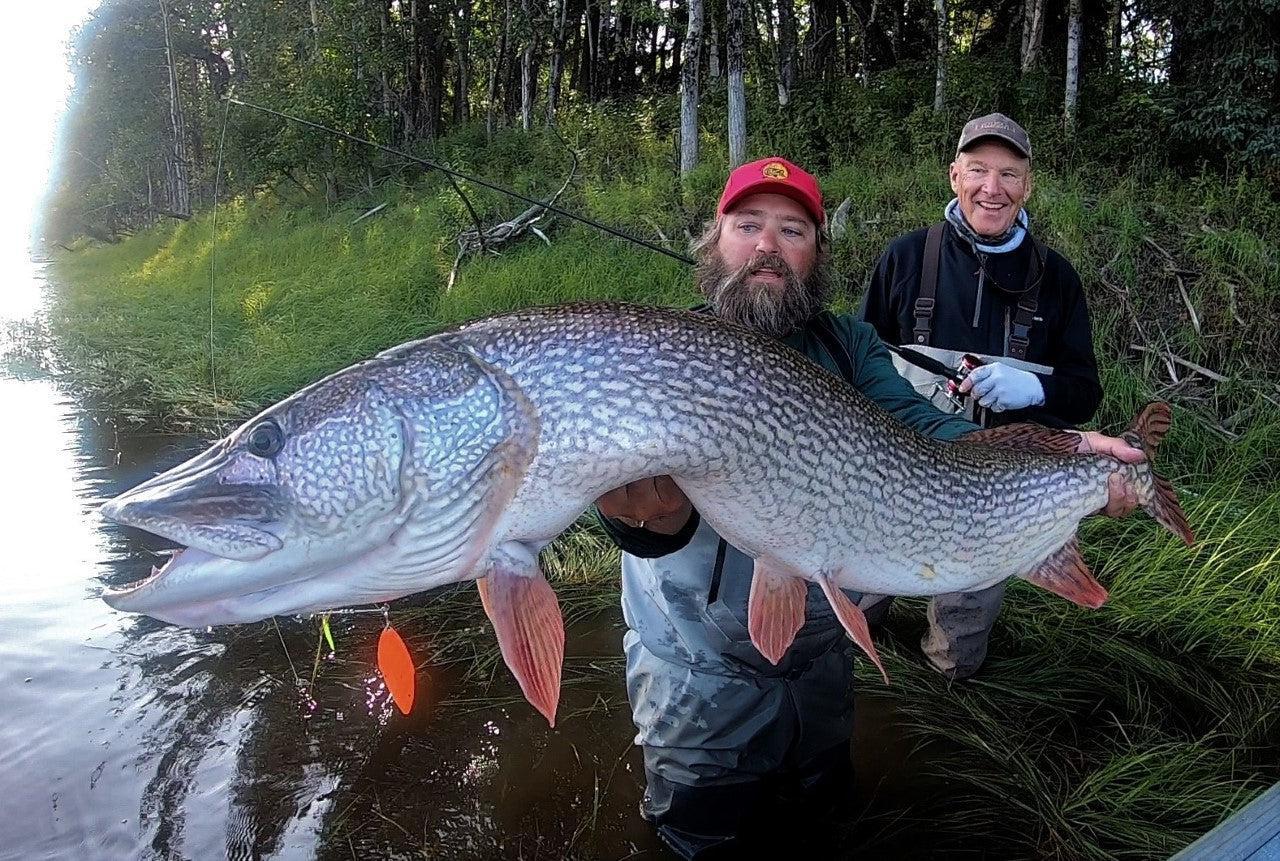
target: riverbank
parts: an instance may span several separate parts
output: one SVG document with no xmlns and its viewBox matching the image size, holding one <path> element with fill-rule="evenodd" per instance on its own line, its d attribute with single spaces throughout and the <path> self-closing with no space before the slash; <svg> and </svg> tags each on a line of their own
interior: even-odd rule
<svg viewBox="0 0 1280 861">
<path fill-rule="evenodd" d="M 1163 857 L 1179 849 L 1278 777 L 1280 699 L 1280 488 L 1273 463 L 1280 441 L 1280 411 L 1273 405 L 1276 346 L 1270 326 L 1280 313 L 1276 250 L 1265 237 L 1280 235 L 1280 209 L 1255 187 L 1137 176 L 1101 178 L 1039 173 L 1032 208 L 1043 236 L 1076 263 L 1090 292 L 1108 396 L 1101 423 L 1114 431 L 1150 396 L 1168 397 L 1177 405 L 1175 429 L 1161 455 L 1161 469 L 1178 487 L 1199 542 L 1184 549 L 1144 516 L 1087 523 L 1081 536 L 1086 558 L 1113 596 L 1103 609 L 1089 613 L 1022 583 L 1013 585 L 982 676 L 953 686 L 923 668 L 915 644 L 924 626 L 920 602 L 898 602 L 881 651 L 895 683 L 886 688 L 860 664 L 858 681 L 868 696 L 890 701 L 947 788 L 945 802 L 914 810 L 962 847 L 980 832 L 1014 857 Z M 451 190 L 429 180 L 412 187 L 386 186 L 330 211 L 282 193 L 222 206 L 187 223 L 163 226 L 114 246 L 81 247 L 58 256 L 50 321 L 61 366 L 72 376 L 165 422 L 190 425 L 238 418 L 353 360 L 460 320 L 530 304 L 592 298 L 680 305 L 694 300 L 682 265 L 561 223 L 496 257 L 466 263 L 454 288 L 445 290 L 455 252 L 450 238 L 467 220 Z M 886 239 L 935 218 L 947 196 L 939 169 L 873 152 L 822 177 L 831 200 L 853 198 L 850 228 L 836 246 L 848 306 Z M 678 236 L 697 225 L 666 174 L 644 153 L 630 173 L 582 177 L 569 205 L 646 235 Z M 496 652 L 470 590 L 401 611 L 412 641 L 432 643 L 432 655 L 482 674 L 496 667 Z M 573 589 L 567 612 L 582 617 L 616 604 L 616 553 L 587 530 L 558 543 L 554 578 Z M 481 197 L 480 212 L 509 218 L 523 206 Z M 527 192 L 541 190 L 531 177 L 513 169 L 502 176 Z M 576 668 L 582 673 L 621 678 L 617 663 Z M 699 176 L 702 202 L 714 201 L 714 170 Z"/>
</svg>

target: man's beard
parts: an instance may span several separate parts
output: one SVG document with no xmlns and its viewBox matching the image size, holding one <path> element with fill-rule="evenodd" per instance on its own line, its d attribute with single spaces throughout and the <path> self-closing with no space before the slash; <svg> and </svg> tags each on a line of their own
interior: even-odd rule
<svg viewBox="0 0 1280 861">
<path fill-rule="evenodd" d="M 712 248 L 698 263 L 695 276 L 698 287 L 718 317 L 780 339 L 802 328 L 809 319 L 823 310 L 829 297 L 831 280 L 827 263 L 819 261 L 807 279 L 800 279 L 779 254 L 756 254 L 746 264 L 730 272 L 719 250 Z M 782 276 L 783 282 L 780 286 L 752 282 L 753 273 L 759 270 L 770 270 Z"/>
</svg>

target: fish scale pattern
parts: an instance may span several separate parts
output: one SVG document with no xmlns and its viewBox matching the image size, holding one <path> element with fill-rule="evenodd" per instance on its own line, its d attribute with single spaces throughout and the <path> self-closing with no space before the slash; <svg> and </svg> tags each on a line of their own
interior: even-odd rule
<svg viewBox="0 0 1280 861">
<path fill-rule="evenodd" d="M 907 428 L 845 382 L 775 341 L 699 314 L 613 304 L 581 304 L 523 311 L 468 325 L 452 336 L 456 343 L 510 374 L 538 411 L 543 426 L 537 454 L 513 507 L 510 524 L 525 537 L 564 528 L 550 513 L 562 508 L 579 510 L 606 489 L 658 472 L 671 474 L 717 530 L 753 556 L 764 557 L 801 576 L 833 575 L 846 588 L 902 594 L 934 594 L 1028 571 L 1070 539 L 1080 518 L 1105 504 L 1107 475 L 1133 469 L 1094 455 L 1049 455 L 933 441 Z"/>
</svg>

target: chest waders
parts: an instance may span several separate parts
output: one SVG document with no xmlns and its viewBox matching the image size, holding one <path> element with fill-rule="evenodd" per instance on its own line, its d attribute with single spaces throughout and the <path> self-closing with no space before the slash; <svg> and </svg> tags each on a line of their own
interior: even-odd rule
<svg viewBox="0 0 1280 861">
<path fill-rule="evenodd" d="M 1019 296 L 1016 312 L 1005 310 L 1003 353 L 999 355 L 972 353 L 985 362 L 999 362 L 1021 370 L 1047 375 L 1054 373 L 1051 366 L 1031 362 L 1026 359 L 1048 251 L 1041 241 L 1028 233 L 1027 238 L 1033 245 L 1032 261 L 1028 268 L 1025 288 Z M 911 343 L 902 345 L 929 356 L 952 368 L 957 368 L 967 351 L 946 350 L 931 345 L 932 321 L 935 308 L 946 222 L 940 222 L 930 227 L 926 239 L 918 294 L 913 307 L 914 324 Z M 895 352 L 892 357 L 896 370 L 939 410 L 950 414 L 961 413 L 976 424 L 988 426 L 986 410 L 978 406 L 974 398 L 967 398 L 961 406 L 947 394 L 945 378 L 913 365 Z M 980 294 L 985 287 L 981 277 L 977 288 Z M 982 298 L 979 294 L 975 304 L 980 305 Z"/>
</svg>

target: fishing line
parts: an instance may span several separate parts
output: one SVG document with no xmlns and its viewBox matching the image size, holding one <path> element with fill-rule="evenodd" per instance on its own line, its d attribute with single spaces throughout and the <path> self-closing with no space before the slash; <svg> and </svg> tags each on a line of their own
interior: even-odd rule
<svg viewBox="0 0 1280 861">
<path fill-rule="evenodd" d="M 294 122 L 358 143 L 365 145 L 439 171 L 454 179 L 461 179 L 536 206 L 592 227 L 598 230 L 687 264 L 693 264 L 695 260 L 685 255 L 632 235 L 586 216 L 567 210 L 548 201 L 538 200 L 492 182 L 420 157 L 414 156 L 397 149 L 283 112 L 243 101 L 228 95 L 228 102 Z"/>
</svg>

